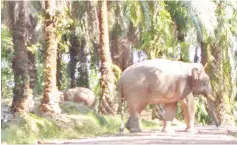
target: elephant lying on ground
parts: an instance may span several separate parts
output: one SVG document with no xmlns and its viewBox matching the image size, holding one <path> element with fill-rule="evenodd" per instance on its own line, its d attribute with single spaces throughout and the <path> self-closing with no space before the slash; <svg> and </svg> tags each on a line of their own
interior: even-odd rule
<svg viewBox="0 0 237 145">
<path fill-rule="evenodd" d="M 90 89 L 82 87 L 77 87 L 75 88 L 71 88 L 67 90 L 65 90 L 62 94 L 62 96 L 61 100 L 66 101 L 72 101 L 78 103 L 83 103 L 87 106 L 93 108 L 95 106 L 96 102 L 96 98 L 94 94 Z"/>
<path fill-rule="evenodd" d="M 219 124 L 215 112 L 215 106 L 213 97 L 211 96 L 212 90 L 210 83 L 209 77 L 205 72 L 202 64 L 198 63 L 189 63 L 178 61 L 174 61 L 163 59 L 156 59 L 154 60 L 148 60 L 141 62 L 135 64 L 127 68 L 122 74 L 118 84 L 119 90 L 119 94 L 122 101 L 127 101 L 130 116 L 125 126 L 130 132 L 139 132 L 141 131 L 139 123 L 139 116 L 141 112 L 146 106 L 148 104 L 164 104 L 165 113 L 164 119 L 163 132 L 174 132 L 171 127 L 171 122 L 176 115 L 177 106 L 177 102 L 180 101 L 183 108 L 187 108 L 184 110 L 184 114 L 188 114 L 188 102 L 188 97 L 192 92 L 194 95 L 203 94 L 207 99 L 209 110 L 216 123 L 217 127 Z M 186 131 L 193 130 L 193 125 L 194 119 L 191 114 L 191 117 L 186 117 L 185 122 L 186 120 L 187 126 Z"/>
</svg>

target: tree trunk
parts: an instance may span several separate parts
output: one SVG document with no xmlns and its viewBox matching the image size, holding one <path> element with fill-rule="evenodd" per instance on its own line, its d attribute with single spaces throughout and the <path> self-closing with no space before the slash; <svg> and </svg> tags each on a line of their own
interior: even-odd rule
<svg viewBox="0 0 237 145">
<path fill-rule="evenodd" d="M 11 18 L 19 17 L 18 18 L 15 22 L 15 20 L 12 21 L 13 23 L 12 29 L 14 50 L 15 50 L 15 55 L 12 61 L 12 66 L 14 74 L 14 79 L 15 85 L 13 90 L 14 96 L 12 104 L 12 108 L 11 108 L 13 112 L 26 112 L 30 111 L 31 107 L 33 107 L 31 103 L 32 97 L 32 91 L 30 88 L 30 84 L 28 66 L 28 57 L 26 45 L 27 36 L 26 21 L 26 10 L 27 2 L 23 1 L 20 2 L 10 2 L 10 4 L 13 9 L 11 9 L 13 12 L 13 16 L 15 16 Z M 14 12 L 16 6 L 20 7 L 19 8 L 19 12 L 17 17 L 16 14 L 18 14 Z"/>
<path fill-rule="evenodd" d="M 28 47 L 31 47 L 36 44 L 38 40 L 38 36 L 36 35 L 38 35 L 36 31 L 37 22 L 37 18 L 34 16 L 32 15 L 34 14 L 30 14 L 27 16 L 29 19 L 29 20 L 27 24 L 28 30 L 27 29 L 28 34 L 28 36 L 27 34 L 29 40 L 28 43 Z M 29 65 L 30 82 L 30 87 L 34 92 L 35 85 L 36 87 L 37 77 L 36 60 L 36 54 L 34 50 L 32 51 L 33 50 L 28 50 L 28 56 L 29 62 L 28 67 Z"/>
<path fill-rule="evenodd" d="M 235 54 L 234 46 L 231 47 L 233 48 L 228 48 L 229 64 L 230 62 L 231 72 L 230 70 L 231 76 L 231 87 L 232 85 L 231 94 L 231 98 L 232 100 L 236 100 L 237 98 L 237 59 L 234 58 L 237 58 L 237 51 L 236 53 L 236 57 Z"/>
<path fill-rule="evenodd" d="M 78 56 L 79 56 L 79 62 L 78 60 L 79 65 L 78 70 L 79 75 L 77 80 L 77 84 L 78 86 L 82 86 L 88 88 L 89 88 L 89 81 L 88 66 L 87 55 L 88 55 L 86 51 L 86 47 L 87 47 L 86 43 L 87 43 L 85 38 L 82 38 L 80 44 L 80 48 Z"/>
<path fill-rule="evenodd" d="M 71 43 L 70 52 L 70 63 L 69 61 L 70 69 L 71 85 L 70 87 L 73 88 L 77 86 L 76 75 L 75 77 L 76 73 L 76 65 L 79 59 L 79 56 L 78 56 L 80 44 L 78 36 L 76 34 L 76 27 L 74 23 L 71 27 L 71 32 L 70 45 Z M 72 3 L 71 14 L 72 18 L 76 20 L 73 21 L 78 21 L 75 19 L 79 19 L 78 15 L 79 13 L 80 7 L 79 2 L 76 1 Z"/>
<path fill-rule="evenodd" d="M 101 91 L 99 103 L 99 112 L 106 115 L 113 115 L 115 111 L 114 112 L 113 104 L 111 100 L 112 99 L 114 98 L 114 89 L 115 87 L 114 82 L 114 78 L 112 70 L 112 62 L 110 54 L 109 44 L 108 27 L 108 22 L 107 5 L 107 1 L 105 0 L 101 1 L 99 1 L 99 12 L 98 17 L 99 21 L 100 41 L 100 49 L 101 69 L 101 79 L 100 81 Z"/>
<path fill-rule="evenodd" d="M 86 2 L 86 10 L 88 18 L 88 35 L 91 36 L 89 37 L 94 39 L 91 39 L 91 41 L 95 42 L 96 37 L 99 38 L 97 37 L 98 31 L 98 19 L 96 5 L 94 3 L 96 2 L 92 0 L 90 0 Z"/>
<path fill-rule="evenodd" d="M 194 63 L 197 63 L 199 59 L 198 54 L 198 47 L 195 48 Z"/>
<path fill-rule="evenodd" d="M 206 68 L 207 74 L 209 75 L 211 82 L 213 93 L 216 98 L 216 103 L 215 101 L 216 107 L 216 111 L 217 117 L 221 125 L 229 125 L 233 124 L 233 120 L 229 114 L 228 116 L 228 113 L 230 110 L 228 103 L 228 98 L 225 98 L 229 96 L 225 93 L 227 93 L 225 90 L 225 81 L 229 81 L 227 80 L 225 80 L 224 73 L 224 58 L 225 60 L 223 53 L 224 55 L 224 50 L 219 46 L 223 45 L 218 43 L 217 44 L 213 43 L 215 44 L 210 44 L 204 47 L 201 47 L 201 58 L 202 56 L 201 63 L 204 65 L 208 64 Z M 214 59 L 210 60 L 209 56 L 213 56 Z"/>
<path fill-rule="evenodd" d="M 30 78 L 30 87 L 33 91 L 34 89 L 36 84 L 37 78 L 36 62 L 36 60 L 35 55 L 36 54 L 31 51 L 26 52 L 28 53 L 29 64 L 28 65 L 29 69 L 27 70 L 29 70 Z"/>
<path fill-rule="evenodd" d="M 78 39 L 76 35 L 75 34 L 75 26 L 72 26 L 72 32 L 70 41 L 71 45 L 70 50 L 70 68 L 71 84 L 71 88 L 77 87 L 76 86 L 76 80 L 75 76 L 76 72 L 76 65 L 77 61 L 76 56 L 77 58 L 78 53 L 77 49 L 79 48 Z"/>
<path fill-rule="evenodd" d="M 210 52 L 209 52 L 207 46 L 206 48 L 202 53 L 203 57 L 202 58 L 202 64 L 205 65 L 204 62 L 209 59 L 208 58 L 208 52 L 212 55 L 214 59 L 210 63 L 208 70 L 208 74 L 209 74 L 213 90 L 214 93 L 216 97 L 216 106 L 217 110 L 216 113 L 221 125 L 233 125 L 234 123 L 233 119 L 231 115 L 229 115 L 230 111 L 229 99 L 229 95 L 228 84 L 230 84 L 229 79 L 230 81 L 230 74 L 228 71 L 226 74 L 226 65 L 229 65 L 225 62 L 227 58 L 228 60 L 227 50 L 227 46 L 222 42 L 224 41 L 220 41 L 216 40 L 214 44 L 210 45 Z M 218 13 L 219 19 L 218 18 L 219 23 L 221 23 L 225 20 L 223 20 L 224 16 L 222 12 L 221 12 L 224 7 L 220 6 L 217 13 Z M 226 35 L 219 32 L 220 33 L 216 35 L 218 36 L 219 35 L 220 36 L 216 38 L 226 41 L 225 40 Z M 223 2 L 220 2 L 219 5 L 223 5 Z M 217 30 L 220 31 L 222 30 Z"/>
<path fill-rule="evenodd" d="M 110 48 L 112 60 L 114 64 L 115 64 L 122 70 L 126 69 L 125 62 L 123 61 L 125 61 L 129 62 L 130 56 L 129 46 L 129 42 L 126 38 L 122 38 L 121 36 L 122 32 L 122 27 L 120 21 L 119 23 L 120 11 L 121 11 L 119 5 L 122 3 L 118 2 L 115 2 L 116 7 L 114 11 L 115 15 L 115 22 L 112 29 L 110 33 Z M 126 55 L 128 52 L 128 57 L 127 55 L 124 59 L 124 54 Z M 120 43 L 123 42 L 124 42 L 124 44 Z"/>
<path fill-rule="evenodd" d="M 208 49 L 206 45 L 203 41 L 200 42 L 201 52 L 201 63 L 205 66 L 208 60 L 208 54 L 207 49 Z"/>
<path fill-rule="evenodd" d="M 61 64 L 62 60 L 62 55 L 60 50 L 60 46 L 58 46 L 59 50 L 58 48 L 57 55 L 57 69 L 56 76 L 57 84 L 55 85 L 57 85 L 59 90 L 62 90 L 62 82 L 61 84 L 62 80 L 62 77 L 63 75 L 61 70 L 62 68 Z"/>
<path fill-rule="evenodd" d="M 46 49 L 45 53 L 44 72 L 44 97 L 41 104 L 40 111 L 42 113 L 50 112 L 51 113 L 59 113 L 62 111 L 61 110 L 58 104 L 59 98 L 58 100 L 59 95 L 56 95 L 57 91 L 56 80 L 56 76 L 57 56 L 57 47 L 56 28 L 55 15 L 56 1 L 54 0 L 46 0 L 45 3 L 45 19 L 44 23 L 45 27 L 45 31 Z"/>
<path fill-rule="evenodd" d="M 211 47 L 211 51 L 214 58 L 215 58 L 214 61 L 211 62 L 212 64 L 209 69 L 212 71 L 209 74 L 211 80 L 212 80 L 211 84 L 212 84 L 213 91 L 216 97 L 216 100 L 217 116 L 219 120 L 222 125 L 228 125 L 232 124 L 228 121 L 232 121 L 231 120 L 227 112 L 228 112 L 228 104 L 225 103 L 227 103 L 225 97 L 227 97 L 224 90 L 224 79 L 223 63 L 223 49 L 218 46 L 212 45 Z"/>
<path fill-rule="evenodd" d="M 128 67 L 131 65 L 131 53 L 130 48 L 132 44 L 131 43 L 127 38 L 123 38 L 119 37 L 116 31 L 111 33 L 111 54 L 114 65 L 115 64 L 123 71 Z"/>
<path fill-rule="evenodd" d="M 100 66 L 99 61 L 100 60 L 99 55 L 99 25 L 97 7 L 97 2 L 92 0 L 90 0 L 86 2 L 86 10 L 88 18 L 88 24 L 87 22 L 88 27 L 88 31 L 86 33 L 89 38 L 89 39 L 86 40 L 88 41 L 87 43 L 92 45 L 89 45 L 89 46 L 93 53 L 89 52 L 90 58 L 91 58 L 90 63 L 90 69 L 95 69 Z"/>
</svg>

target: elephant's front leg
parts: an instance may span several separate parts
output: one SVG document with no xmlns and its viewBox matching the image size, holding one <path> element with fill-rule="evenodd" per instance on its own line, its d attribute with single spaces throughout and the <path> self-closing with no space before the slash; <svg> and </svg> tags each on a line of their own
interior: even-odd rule
<svg viewBox="0 0 237 145">
<path fill-rule="evenodd" d="M 183 113 L 183 116 L 187 126 L 186 127 L 185 131 L 190 132 L 194 132 L 194 127 L 195 111 L 195 100 L 192 93 L 191 92 L 188 96 L 187 94 L 187 97 L 180 101 Z"/>
<path fill-rule="evenodd" d="M 174 131 L 171 127 L 171 123 L 175 117 L 176 115 L 177 107 L 177 103 L 168 103 L 170 104 L 165 104 L 164 107 L 165 112 L 164 116 L 163 127 L 162 132 L 173 133 Z"/>
</svg>

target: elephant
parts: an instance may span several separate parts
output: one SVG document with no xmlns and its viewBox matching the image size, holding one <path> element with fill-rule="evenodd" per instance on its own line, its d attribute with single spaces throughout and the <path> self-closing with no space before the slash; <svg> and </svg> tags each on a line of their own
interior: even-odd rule
<svg viewBox="0 0 237 145">
<path fill-rule="evenodd" d="M 215 100 L 212 96 L 212 89 L 209 77 L 206 73 L 202 64 L 198 63 L 189 63 L 181 61 L 176 61 L 165 59 L 154 59 L 150 60 L 146 60 L 132 65 L 125 70 L 124 70 L 118 83 L 118 90 L 119 96 L 122 102 L 126 101 L 129 111 L 130 115 L 127 122 L 124 126 L 131 132 L 141 132 L 139 121 L 140 114 L 143 109 L 149 104 L 164 104 L 165 115 L 164 116 L 163 132 L 175 132 L 171 127 L 171 123 L 176 115 L 177 106 L 177 102 L 180 101 L 182 108 L 184 108 L 183 112 L 187 127 L 186 126 L 186 131 L 189 131 L 193 129 L 194 121 L 194 111 L 192 99 L 189 99 L 191 94 L 197 95 L 201 95 L 205 96 L 207 100 L 210 113 L 214 120 L 217 126 L 219 126 L 219 122 L 215 113 Z M 125 127 L 121 127 L 119 131 L 123 131 Z M 191 104 L 191 107 L 188 106 Z"/>
<path fill-rule="evenodd" d="M 96 99 L 95 95 L 94 94 L 90 89 L 83 87 L 74 87 L 76 88 L 71 88 L 66 90 L 61 93 L 61 100 L 64 101 L 72 101 L 78 103 L 83 103 L 87 106 L 91 108 L 94 108 L 95 105 L 97 100 Z"/>
</svg>

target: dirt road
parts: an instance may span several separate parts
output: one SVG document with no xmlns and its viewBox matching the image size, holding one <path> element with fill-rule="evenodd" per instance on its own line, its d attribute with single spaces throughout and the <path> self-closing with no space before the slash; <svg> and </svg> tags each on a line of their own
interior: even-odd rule
<svg viewBox="0 0 237 145">
<path fill-rule="evenodd" d="M 175 143 L 182 144 L 204 144 L 202 143 L 209 144 L 237 144 L 237 127 L 221 127 L 217 128 L 214 126 L 198 126 L 200 127 L 196 127 L 196 133 L 191 133 L 183 132 L 184 128 L 179 127 L 175 127 L 174 126 L 176 133 L 172 134 L 164 133 L 159 130 L 150 131 L 146 131 L 139 133 L 132 133 L 134 134 L 127 133 L 121 133 L 113 135 L 103 136 L 92 138 L 88 138 L 69 140 L 43 142 L 46 143 L 50 143 L 71 144 L 88 144 L 86 143 L 93 144 L 125 144 L 123 143 L 130 144 L 137 144 L 135 143 L 144 144 L 155 144 L 159 143 L 168 144 L 177 144 Z"/>
</svg>

